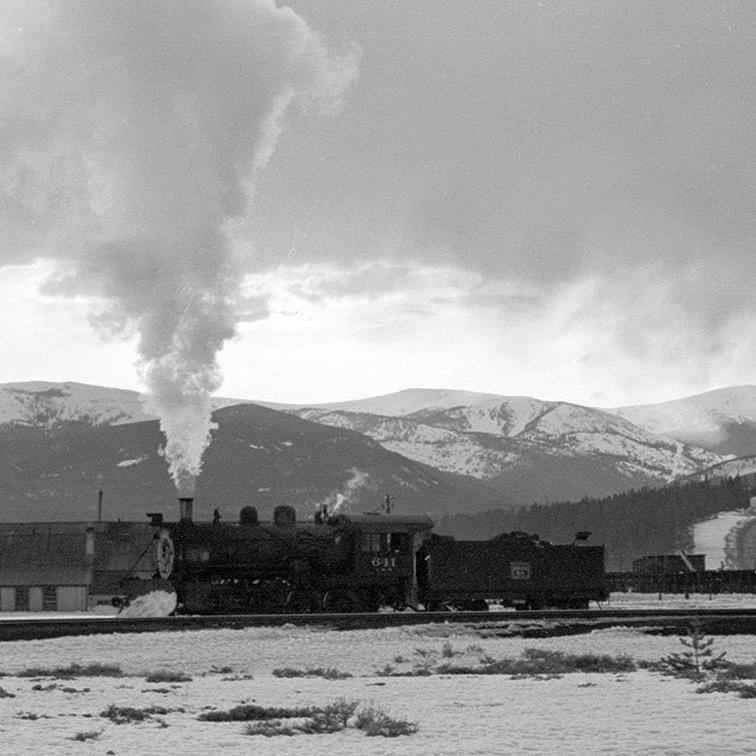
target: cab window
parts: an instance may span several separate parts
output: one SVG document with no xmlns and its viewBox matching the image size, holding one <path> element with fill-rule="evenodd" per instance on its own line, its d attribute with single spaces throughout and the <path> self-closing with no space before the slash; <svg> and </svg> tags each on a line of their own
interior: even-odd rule
<svg viewBox="0 0 756 756">
<path fill-rule="evenodd" d="M 403 551 L 407 549 L 408 539 L 408 534 L 404 533 L 391 533 L 389 536 L 389 547 L 391 551 Z"/>
<path fill-rule="evenodd" d="M 390 551 L 395 552 L 407 550 L 408 538 L 408 534 L 404 533 L 363 533 L 362 538 L 362 552 L 379 553 Z"/>
<path fill-rule="evenodd" d="M 381 533 L 363 533 L 362 538 L 362 551 L 374 553 L 385 551 L 387 544 L 387 534 Z"/>
</svg>

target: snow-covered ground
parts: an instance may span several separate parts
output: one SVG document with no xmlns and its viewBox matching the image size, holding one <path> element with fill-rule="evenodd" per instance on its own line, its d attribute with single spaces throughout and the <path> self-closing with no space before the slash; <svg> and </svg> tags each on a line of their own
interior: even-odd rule
<svg viewBox="0 0 756 756">
<path fill-rule="evenodd" d="M 386 668 L 408 672 L 428 663 L 433 668 L 442 661 L 479 666 L 481 658 L 513 658 L 532 647 L 575 653 L 630 655 L 637 660 L 653 660 L 682 649 L 676 637 L 645 636 L 641 631 L 621 628 L 551 639 L 502 638 L 461 625 L 445 624 L 371 630 L 338 632 L 316 627 L 285 627 L 100 636 L 2 643 L 0 688 L 15 697 L 0 697 L 0 747 L 3 753 L 192 754 L 515 754 L 752 754 L 756 700 L 723 693 L 698 694 L 694 683 L 649 672 L 570 674 L 554 679 L 514 679 L 498 675 L 386 677 Z M 340 698 L 381 706 L 395 717 L 418 723 L 418 733 L 396 738 L 369 737 L 352 728 L 332 734 L 267 737 L 245 735 L 246 723 L 198 721 L 197 714 L 213 708 L 225 710 L 242 703 L 294 707 L 328 704 Z M 120 664 L 125 677 L 31 678 L 14 675 L 26 668 L 95 663 Z M 735 662 L 756 662 L 756 644 L 751 636 L 728 636 L 715 639 L 715 648 Z M 141 723 L 116 724 L 100 715 L 110 704 L 140 708 L 155 706 L 169 710 Z M 279 678 L 272 671 L 285 667 L 297 669 L 334 668 L 353 676 L 345 679 Z M 146 674 L 160 670 L 186 673 L 192 681 L 172 683 L 146 683 Z M 88 733 L 100 733 L 87 741 L 70 740 Z"/>
<path fill-rule="evenodd" d="M 729 569 L 752 569 L 753 563 L 745 564 L 744 555 L 740 553 L 738 535 L 743 528 L 756 519 L 756 502 L 747 509 L 725 512 L 721 512 L 706 520 L 695 524 L 693 528 L 694 553 L 706 555 L 706 569 L 717 569 L 721 567 Z"/>
<path fill-rule="evenodd" d="M 748 593 L 699 594 L 692 593 L 687 600 L 683 594 L 673 594 L 663 593 L 660 601 L 658 593 L 625 593 L 618 592 L 611 593 L 609 601 L 603 605 L 606 610 L 615 609 L 744 609 L 756 609 L 756 594 Z M 756 638 L 753 645 L 756 649 Z"/>
</svg>

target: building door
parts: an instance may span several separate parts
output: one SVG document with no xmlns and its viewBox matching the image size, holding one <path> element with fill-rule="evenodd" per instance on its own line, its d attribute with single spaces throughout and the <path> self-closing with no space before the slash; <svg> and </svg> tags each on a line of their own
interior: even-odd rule
<svg viewBox="0 0 756 756">
<path fill-rule="evenodd" d="M 85 611 L 87 608 L 87 602 L 88 596 L 86 586 L 57 586 L 57 607 L 58 611 Z"/>
<path fill-rule="evenodd" d="M 29 587 L 29 611 L 34 612 L 41 612 L 43 609 L 43 594 L 42 587 L 39 586 Z"/>
</svg>

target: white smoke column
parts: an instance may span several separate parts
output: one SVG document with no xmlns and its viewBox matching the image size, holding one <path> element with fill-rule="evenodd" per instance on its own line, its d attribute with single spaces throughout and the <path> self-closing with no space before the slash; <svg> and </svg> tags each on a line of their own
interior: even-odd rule
<svg viewBox="0 0 756 756">
<path fill-rule="evenodd" d="M 166 456 L 178 487 L 190 490 L 210 435 L 210 395 L 221 383 L 216 356 L 235 328 L 235 302 L 242 263 L 230 250 L 239 247 L 257 176 L 272 155 L 288 108 L 296 101 L 332 111 L 356 74 L 356 54 L 331 58 L 319 36 L 289 8 L 279 8 L 270 0 L 49 0 L 39 3 L 4 0 L 0 8 L 0 221 L 5 229 L 0 264 L 24 264 L 41 257 L 57 260 L 57 275 L 47 284 L 50 292 L 101 297 L 107 304 L 93 319 L 102 330 L 138 335 L 139 369 L 167 437 Z"/>
</svg>

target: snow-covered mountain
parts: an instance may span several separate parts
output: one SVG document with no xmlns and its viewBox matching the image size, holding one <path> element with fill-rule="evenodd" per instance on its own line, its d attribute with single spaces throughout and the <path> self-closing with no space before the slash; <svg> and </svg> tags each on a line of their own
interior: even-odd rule
<svg viewBox="0 0 756 756">
<path fill-rule="evenodd" d="M 578 405 L 518 397 L 502 401 L 499 397 L 468 406 L 422 409 L 400 417 L 331 409 L 307 409 L 295 411 L 299 416 L 314 421 L 359 432 L 372 438 L 391 451 L 439 469 L 480 479 L 512 496 L 513 486 L 520 501 L 578 498 L 584 495 L 603 495 L 643 485 L 658 485 L 692 473 L 722 460 L 718 455 L 652 434 L 621 418 L 602 411 Z"/>
<path fill-rule="evenodd" d="M 62 422 L 80 422 L 90 425 L 108 425 L 152 419 L 142 406 L 139 392 L 69 382 L 55 383 L 38 381 L 34 382 L 10 383 L 0 385 L 0 424 L 10 423 L 37 427 L 50 428 Z"/>
<path fill-rule="evenodd" d="M 269 519 L 275 506 L 282 503 L 292 504 L 303 518 L 309 516 L 320 503 L 356 512 L 377 509 L 388 492 L 398 512 L 444 514 L 502 507 L 508 501 L 480 481 L 436 470 L 391 452 L 363 435 L 303 420 L 293 415 L 250 404 L 222 408 L 212 415 L 217 427 L 203 458 L 203 471 L 197 482 L 195 512 L 197 519 L 210 519 L 216 506 L 226 521 L 235 521 L 242 506 L 253 504 L 263 519 Z M 92 426 L 80 422 L 62 423 L 49 429 L 19 424 L 0 424 L 0 518 L 8 521 L 90 519 L 97 510 L 98 490 L 103 490 L 105 518 L 142 519 L 147 511 L 160 511 L 175 517 L 177 493 L 160 450 L 165 441 L 156 420 Z"/>
<path fill-rule="evenodd" d="M 309 405 L 270 405 L 262 403 L 279 409 L 312 408 L 374 414 L 388 416 L 402 416 L 428 409 L 449 409 L 454 407 L 473 406 L 489 402 L 502 401 L 508 398 L 500 395 L 463 390 L 411 388 L 388 394 L 356 400 Z"/>
<path fill-rule="evenodd" d="M 622 417 L 654 434 L 665 435 L 687 443 L 696 445 L 723 455 L 745 456 L 756 453 L 756 385 L 744 385 L 710 391 L 694 396 L 657 404 L 621 407 L 607 411 Z"/>
<path fill-rule="evenodd" d="M 77 422 L 92 426 L 115 425 L 153 420 L 157 417 L 146 407 L 140 392 L 72 382 L 59 383 L 35 381 L 0 384 L 0 424 L 12 424 L 46 428 L 50 429 L 62 423 Z M 212 402 L 213 409 L 244 403 L 244 400 L 216 398 Z"/>
<path fill-rule="evenodd" d="M 410 460 L 491 486 L 503 494 L 510 505 L 605 495 L 635 487 L 659 485 L 675 479 L 693 476 L 713 466 L 729 469 L 724 463 L 737 446 L 741 456 L 756 453 L 756 386 L 740 386 L 662 404 L 606 410 L 555 401 L 453 390 L 411 389 L 388 395 L 308 407 L 265 402 L 254 403 L 327 425 L 358 432 Z M 75 423 L 84 428 L 129 424 L 154 419 L 137 392 L 73 383 L 30 382 L 0 385 L 0 427 L 10 424 L 50 429 Z M 247 400 L 216 398 L 214 408 L 253 403 Z"/>
</svg>

